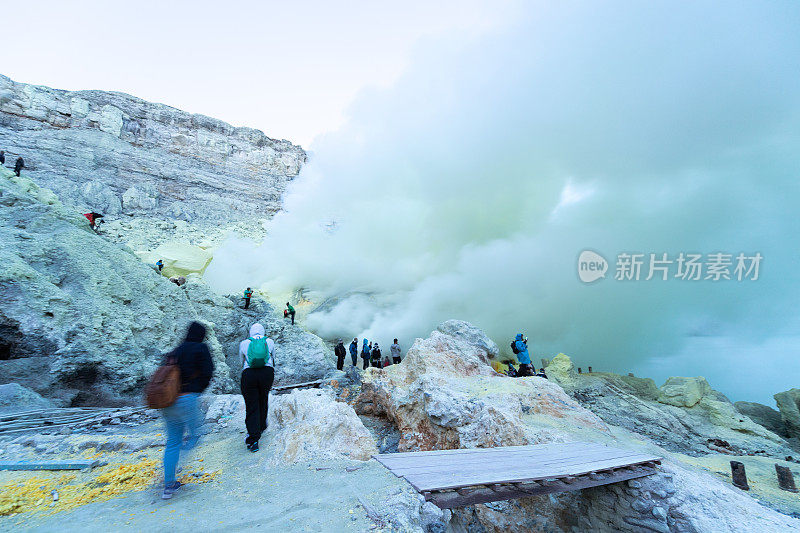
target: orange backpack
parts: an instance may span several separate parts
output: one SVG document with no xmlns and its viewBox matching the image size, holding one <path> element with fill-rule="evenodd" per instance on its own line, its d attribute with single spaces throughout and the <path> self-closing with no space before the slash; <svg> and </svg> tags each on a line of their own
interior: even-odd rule
<svg viewBox="0 0 800 533">
<path fill-rule="evenodd" d="M 173 405 L 179 396 L 181 387 L 181 379 L 180 370 L 175 358 L 169 357 L 165 363 L 158 367 L 145 388 L 145 397 L 147 405 L 151 408 L 156 409 L 162 409 Z"/>
</svg>

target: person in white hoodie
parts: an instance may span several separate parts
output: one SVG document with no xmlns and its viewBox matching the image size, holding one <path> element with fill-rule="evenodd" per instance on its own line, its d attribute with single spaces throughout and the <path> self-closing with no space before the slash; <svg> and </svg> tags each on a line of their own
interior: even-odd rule
<svg viewBox="0 0 800 533">
<path fill-rule="evenodd" d="M 275 344 L 273 340 L 265 337 L 265 329 L 261 324 L 255 323 L 250 328 L 249 332 L 250 336 L 241 342 L 239 352 L 242 358 L 243 366 L 241 378 L 241 391 L 244 399 L 246 410 L 245 423 L 248 435 L 245 442 L 248 450 L 252 452 L 259 451 L 258 442 L 262 433 L 267 427 L 268 396 L 274 380 L 274 372 L 275 360 L 274 356 Z"/>
</svg>

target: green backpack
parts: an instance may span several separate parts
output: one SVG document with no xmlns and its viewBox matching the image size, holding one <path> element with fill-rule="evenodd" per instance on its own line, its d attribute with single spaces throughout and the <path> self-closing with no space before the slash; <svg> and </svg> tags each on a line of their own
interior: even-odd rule
<svg viewBox="0 0 800 533">
<path fill-rule="evenodd" d="M 250 342 L 247 351 L 247 360 L 249 368 L 260 368 L 265 367 L 269 358 L 269 350 L 266 336 L 261 338 L 249 338 Z"/>
</svg>

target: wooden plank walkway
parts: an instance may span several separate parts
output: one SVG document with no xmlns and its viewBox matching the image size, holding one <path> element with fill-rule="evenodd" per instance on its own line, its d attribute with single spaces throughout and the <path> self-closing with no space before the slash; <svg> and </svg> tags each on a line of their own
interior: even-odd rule
<svg viewBox="0 0 800 533">
<path fill-rule="evenodd" d="M 327 381 L 323 379 L 314 381 L 299 383 L 279 386 L 275 386 L 270 390 L 276 393 L 280 393 L 291 390 L 297 388 L 318 388 Z"/>
<path fill-rule="evenodd" d="M 552 444 L 491 448 L 426 451 L 375 455 L 376 459 L 397 476 L 405 479 L 428 500 L 443 508 L 449 508 L 547 493 L 575 490 L 618 482 L 652 474 L 662 458 L 650 455 L 588 442 L 571 442 Z"/>
<path fill-rule="evenodd" d="M 0 470 L 78 470 L 91 469 L 106 464 L 98 460 L 81 460 L 50 461 L 0 461 Z"/>
</svg>

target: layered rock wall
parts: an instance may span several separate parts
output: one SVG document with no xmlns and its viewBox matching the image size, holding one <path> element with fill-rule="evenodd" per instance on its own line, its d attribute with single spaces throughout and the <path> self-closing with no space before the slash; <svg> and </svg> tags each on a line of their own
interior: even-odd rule
<svg viewBox="0 0 800 533">
<path fill-rule="evenodd" d="M 19 83 L 0 75 L 0 150 L 6 150 L 6 166 L 12 166 L 19 154 L 24 158 L 27 172 L 40 184 L 53 190 L 65 204 L 114 216 L 121 214 L 187 220 L 201 225 L 268 217 L 279 209 L 287 182 L 297 175 L 306 158 L 304 150 L 287 141 L 271 139 L 259 130 L 234 126 L 213 118 L 185 112 L 165 105 L 147 102 L 122 93 L 98 91 L 66 91 Z"/>
</svg>

